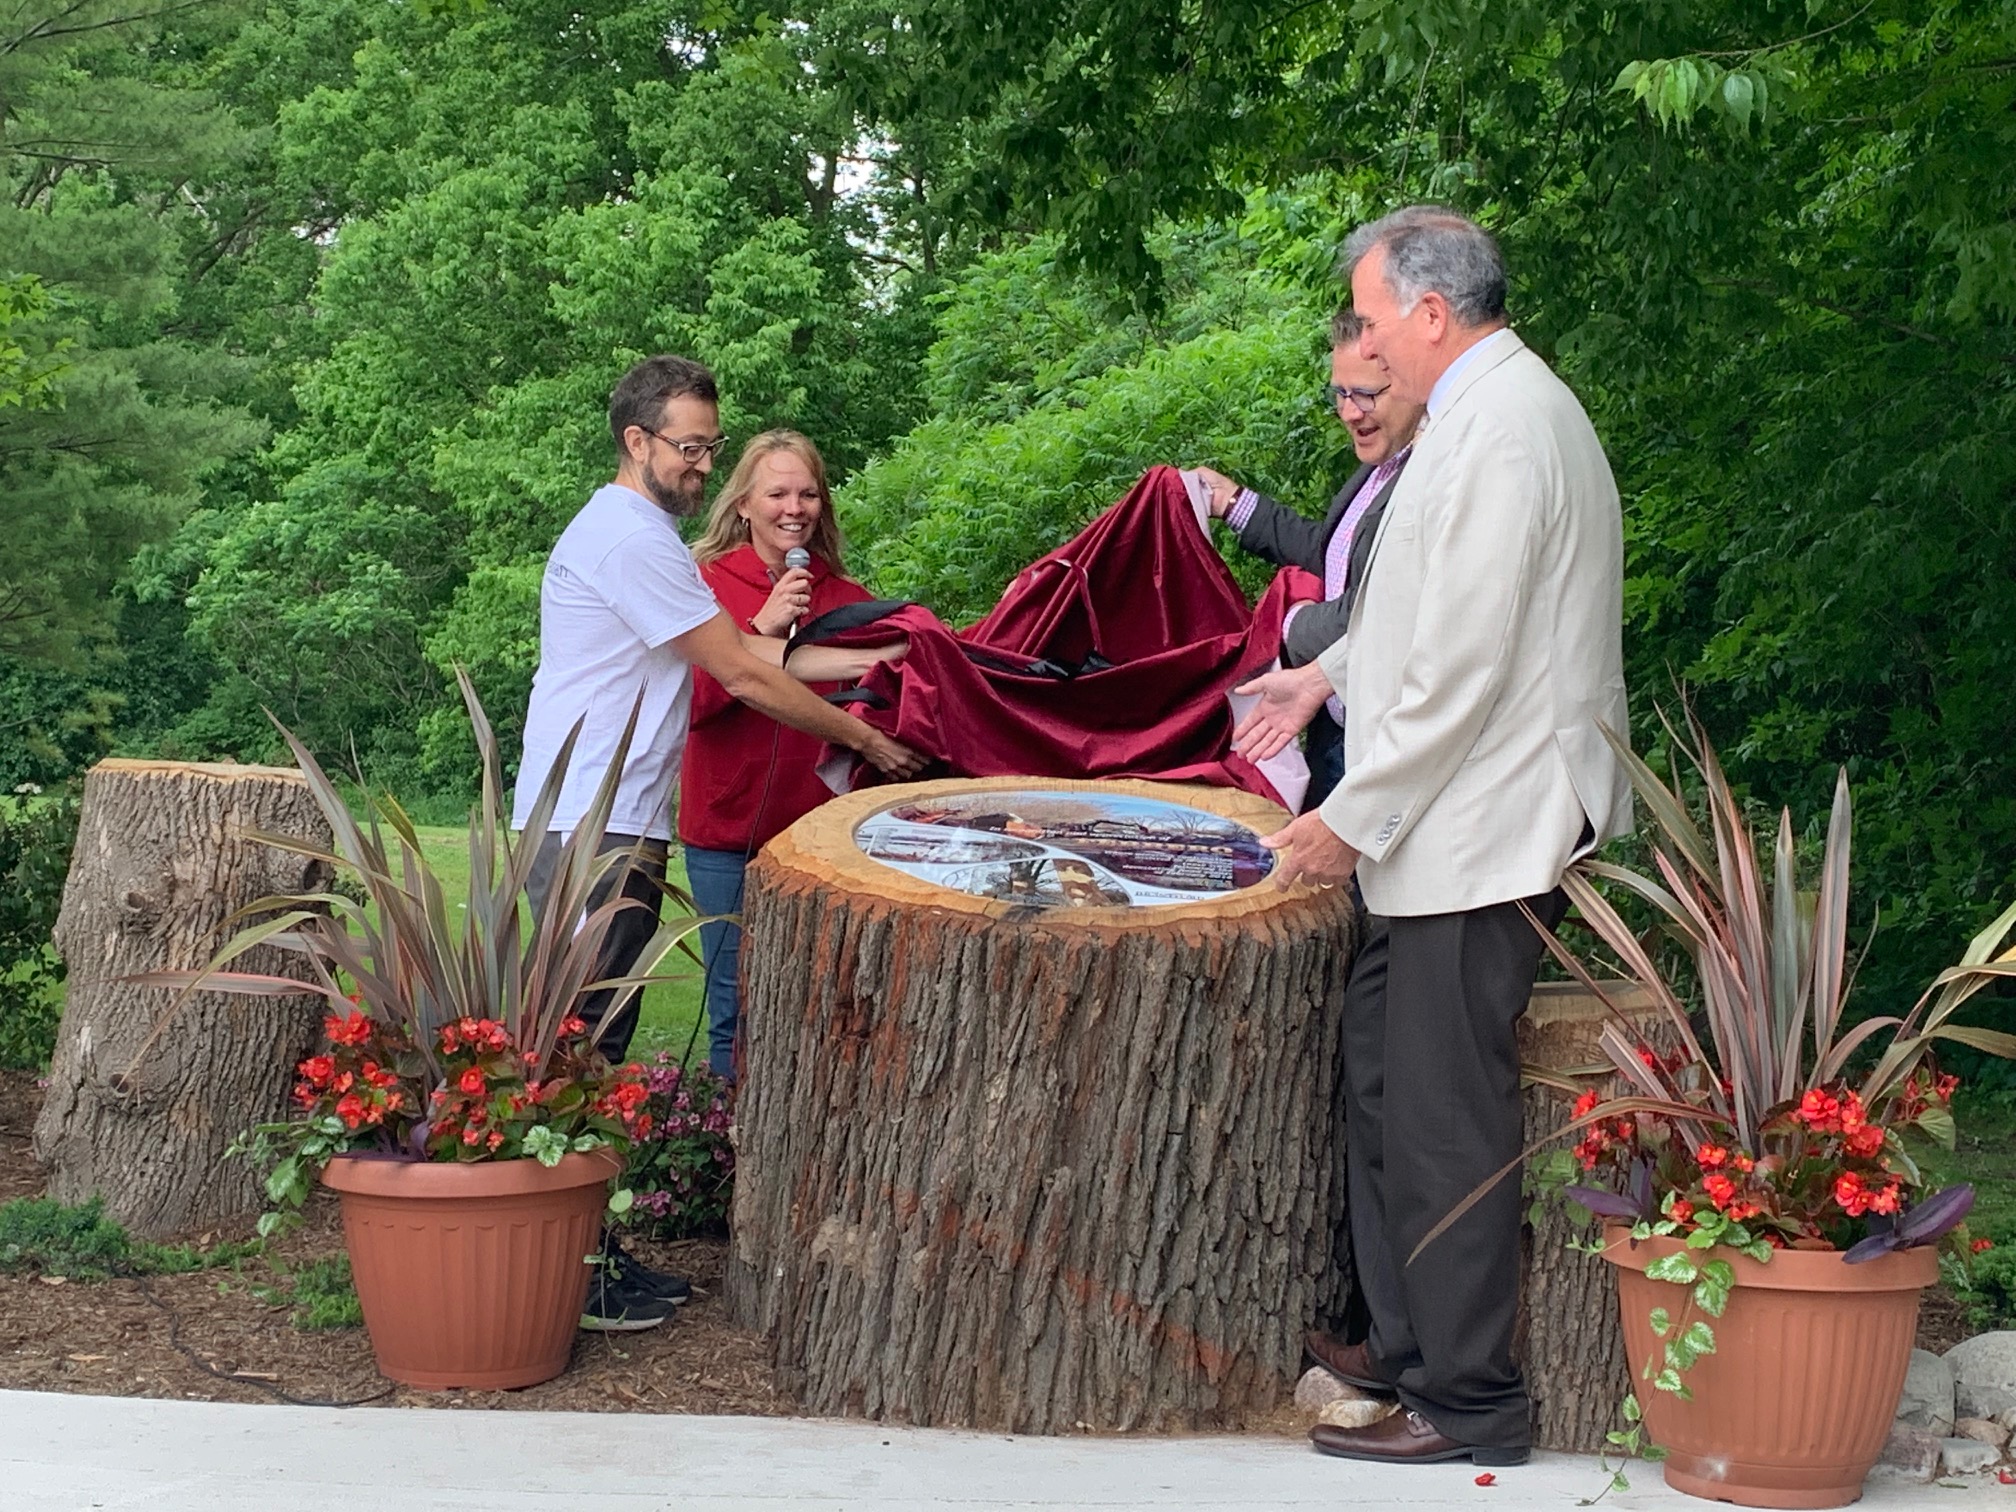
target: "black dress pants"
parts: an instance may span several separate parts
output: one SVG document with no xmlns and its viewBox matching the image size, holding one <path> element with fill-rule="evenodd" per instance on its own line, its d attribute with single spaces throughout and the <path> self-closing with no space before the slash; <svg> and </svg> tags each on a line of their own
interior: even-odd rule
<svg viewBox="0 0 2016 1512">
<path fill-rule="evenodd" d="M 1404 1401 L 1452 1439 L 1479 1447 L 1522 1448 L 1531 1443 L 1530 1404 L 1512 1350 L 1520 1281 L 1521 1189 L 1515 1171 L 1409 1264 L 1408 1257 L 1429 1229 L 1522 1150 L 1522 1120 L 1516 1024 L 1527 1005 L 1543 944 L 1516 902 L 1429 917 L 1368 917 L 1368 933 L 1345 988 L 1343 1022 L 1349 1224 L 1358 1278 L 1370 1325 L 1368 1347 Z M 1550 931 L 1566 912 L 1566 897 L 1558 891 L 1526 900 Z"/>
<path fill-rule="evenodd" d="M 588 912 L 608 902 L 620 885 L 622 895 L 644 906 L 619 910 L 607 930 L 592 981 L 629 975 L 658 931 L 669 843 L 659 839 L 640 840 L 634 835 L 604 834 L 597 854 L 638 848 L 636 862 L 606 872 L 591 893 Z M 603 989 L 585 995 L 575 1011 L 587 1022 L 593 1042 L 613 1062 L 623 1061 L 638 1024 L 641 1005 L 641 988 Z M 534 913 L 543 912 L 552 890 L 562 848 L 562 836 L 551 831 L 540 840 L 526 888 Z"/>
</svg>

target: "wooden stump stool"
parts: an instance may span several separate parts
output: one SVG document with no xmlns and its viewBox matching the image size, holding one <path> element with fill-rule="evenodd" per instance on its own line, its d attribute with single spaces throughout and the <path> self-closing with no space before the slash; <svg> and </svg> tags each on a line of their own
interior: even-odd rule
<svg viewBox="0 0 2016 1512">
<path fill-rule="evenodd" d="M 738 1165 L 727 1295 L 736 1320 L 767 1335 L 781 1386 L 808 1411 L 1028 1432 L 1237 1426 L 1273 1408 L 1300 1365 L 1300 1330 L 1334 1305 L 1341 1287 L 1330 1242 L 1342 1209 L 1333 1113 L 1339 995 L 1354 939 L 1347 893 L 1260 880 L 1269 863 L 1252 839 L 1286 820 L 1279 808 L 1241 792 L 1162 784 L 989 778 L 871 789 L 834 800 L 771 842 L 747 875 L 743 964 L 747 1058 L 737 1116 Z"/>
<path fill-rule="evenodd" d="M 1543 1448 L 1592 1454 L 1606 1449 L 1605 1433 L 1622 1424 L 1617 1412 L 1631 1384 L 1624 1348 L 1612 1266 L 1570 1246 L 1591 1233 L 1560 1201 L 1542 1204 L 1527 1231 L 1519 1349 L 1534 1407 L 1535 1442 Z M 1608 1017 L 1600 1001 L 1575 982 L 1538 985 L 1518 1031 L 1523 1062 L 1558 1072 L 1585 1072 L 1608 1066 L 1596 1040 Z M 1529 1145 L 1545 1138 L 1568 1120 L 1568 1104 L 1561 1094 L 1536 1084 L 1525 1092 L 1524 1137 Z M 1646 992 L 1622 983 L 1605 986 L 1611 998 L 1651 1044 L 1664 1045 L 1664 1015 Z"/>
<path fill-rule="evenodd" d="M 256 1214 L 264 1204 L 260 1174 L 248 1161 L 224 1158 L 229 1143 L 253 1125 L 285 1116 L 295 1063 L 315 1044 L 326 1005 L 316 996 L 251 997 L 199 991 L 180 1003 L 173 990 L 135 986 L 127 978 L 148 971 L 200 969 L 213 957 L 237 911 L 268 894 L 319 890 L 328 880 L 325 867 L 250 838 L 255 829 L 328 845 L 329 830 L 299 770 L 113 759 L 101 762 L 86 777 L 76 844 L 54 940 L 68 967 L 67 991 L 45 1100 L 35 1127 L 34 1154 L 49 1173 L 49 1195 L 70 1203 L 100 1195 L 107 1211 L 139 1236 L 158 1238 Z M 240 959 L 234 969 L 305 977 L 299 958 L 262 945 Z"/>
</svg>

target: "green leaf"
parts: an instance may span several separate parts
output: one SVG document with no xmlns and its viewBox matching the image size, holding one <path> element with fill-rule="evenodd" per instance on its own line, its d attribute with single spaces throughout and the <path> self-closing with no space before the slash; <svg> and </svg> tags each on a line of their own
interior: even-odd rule
<svg viewBox="0 0 2016 1512">
<path fill-rule="evenodd" d="M 1668 1309 L 1661 1307 L 1655 1307 L 1650 1314 L 1650 1325 L 1657 1336 L 1664 1337 L 1670 1330 L 1672 1322 Z M 1631 1415 L 1627 1408 L 1627 1416 Z"/>
<path fill-rule="evenodd" d="M 1740 128 L 1747 129 L 1751 121 L 1755 105 L 1755 85 L 1747 73 L 1731 72 L 1722 81 L 1721 95 L 1728 112 Z"/>
<path fill-rule="evenodd" d="M 1700 1276 L 1700 1269 L 1689 1254 L 1682 1252 L 1662 1257 L 1648 1264 L 1644 1274 L 1651 1280 L 1681 1284 L 1691 1284 Z"/>
<path fill-rule="evenodd" d="M 1949 1108 L 1934 1103 L 1927 1106 L 1913 1122 L 1948 1151 L 1956 1148 L 1957 1128 L 1954 1116 Z"/>
</svg>

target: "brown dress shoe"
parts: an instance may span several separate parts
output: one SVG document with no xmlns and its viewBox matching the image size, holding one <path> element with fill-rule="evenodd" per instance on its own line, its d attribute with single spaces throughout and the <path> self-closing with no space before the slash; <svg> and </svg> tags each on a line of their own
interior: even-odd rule
<svg viewBox="0 0 2016 1512">
<path fill-rule="evenodd" d="M 1341 1382 L 1368 1391 L 1389 1395 L 1394 1394 L 1395 1386 L 1380 1374 L 1366 1344 L 1345 1344 L 1326 1332 L 1311 1330 L 1305 1334 L 1305 1349 L 1309 1357 Z"/>
<path fill-rule="evenodd" d="M 1364 1428 L 1347 1428 L 1320 1424 L 1311 1429 L 1311 1440 L 1318 1452 L 1351 1459 L 1393 1463 L 1431 1463 L 1468 1457 L 1478 1466 L 1510 1466 L 1525 1463 L 1531 1451 L 1524 1448 L 1509 1449 L 1464 1444 L 1445 1436 L 1417 1412 L 1402 1409 Z"/>
</svg>

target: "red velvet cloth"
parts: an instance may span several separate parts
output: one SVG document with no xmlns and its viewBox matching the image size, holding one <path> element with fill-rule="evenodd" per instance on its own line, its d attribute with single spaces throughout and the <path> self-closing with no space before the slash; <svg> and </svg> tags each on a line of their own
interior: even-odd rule
<svg viewBox="0 0 2016 1512">
<path fill-rule="evenodd" d="M 833 796 L 815 770 L 824 743 L 817 737 L 787 727 L 730 697 L 718 681 L 694 666 L 690 726 L 681 772 L 677 831 L 684 844 L 708 849 L 751 853 L 791 823 Z M 746 632 L 775 585 L 755 548 L 745 545 L 702 566 L 701 573 L 724 610 Z M 811 617 L 869 597 L 868 592 L 815 557 L 812 566 Z M 840 684 L 817 684 L 814 691 L 831 692 Z"/>
<path fill-rule="evenodd" d="M 1297 568 L 1282 571 L 1252 609 L 1196 519 L 1177 470 L 1158 465 L 1076 538 L 1020 572 L 987 617 L 955 632 L 922 606 L 908 605 L 874 624 L 831 637 L 836 644 L 876 645 L 898 631 L 910 638 L 910 653 L 898 668 L 878 667 L 862 685 L 889 705 L 860 712 L 870 723 L 934 760 L 926 776 L 1132 777 L 1237 787 L 1279 801 L 1280 796 L 1256 767 L 1231 750 L 1232 716 L 1226 694 L 1238 683 L 1267 668 L 1279 653 L 1282 615 L 1292 602 L 1322 598 L 1321 580 Z M 1076 670 L 1096 656 L 1113 665 L 1061 679 L 1004 667 L 1038 659 Z M 871 768 L 856 763 L 855 785 L 877 780 Z"/>
</svg>

